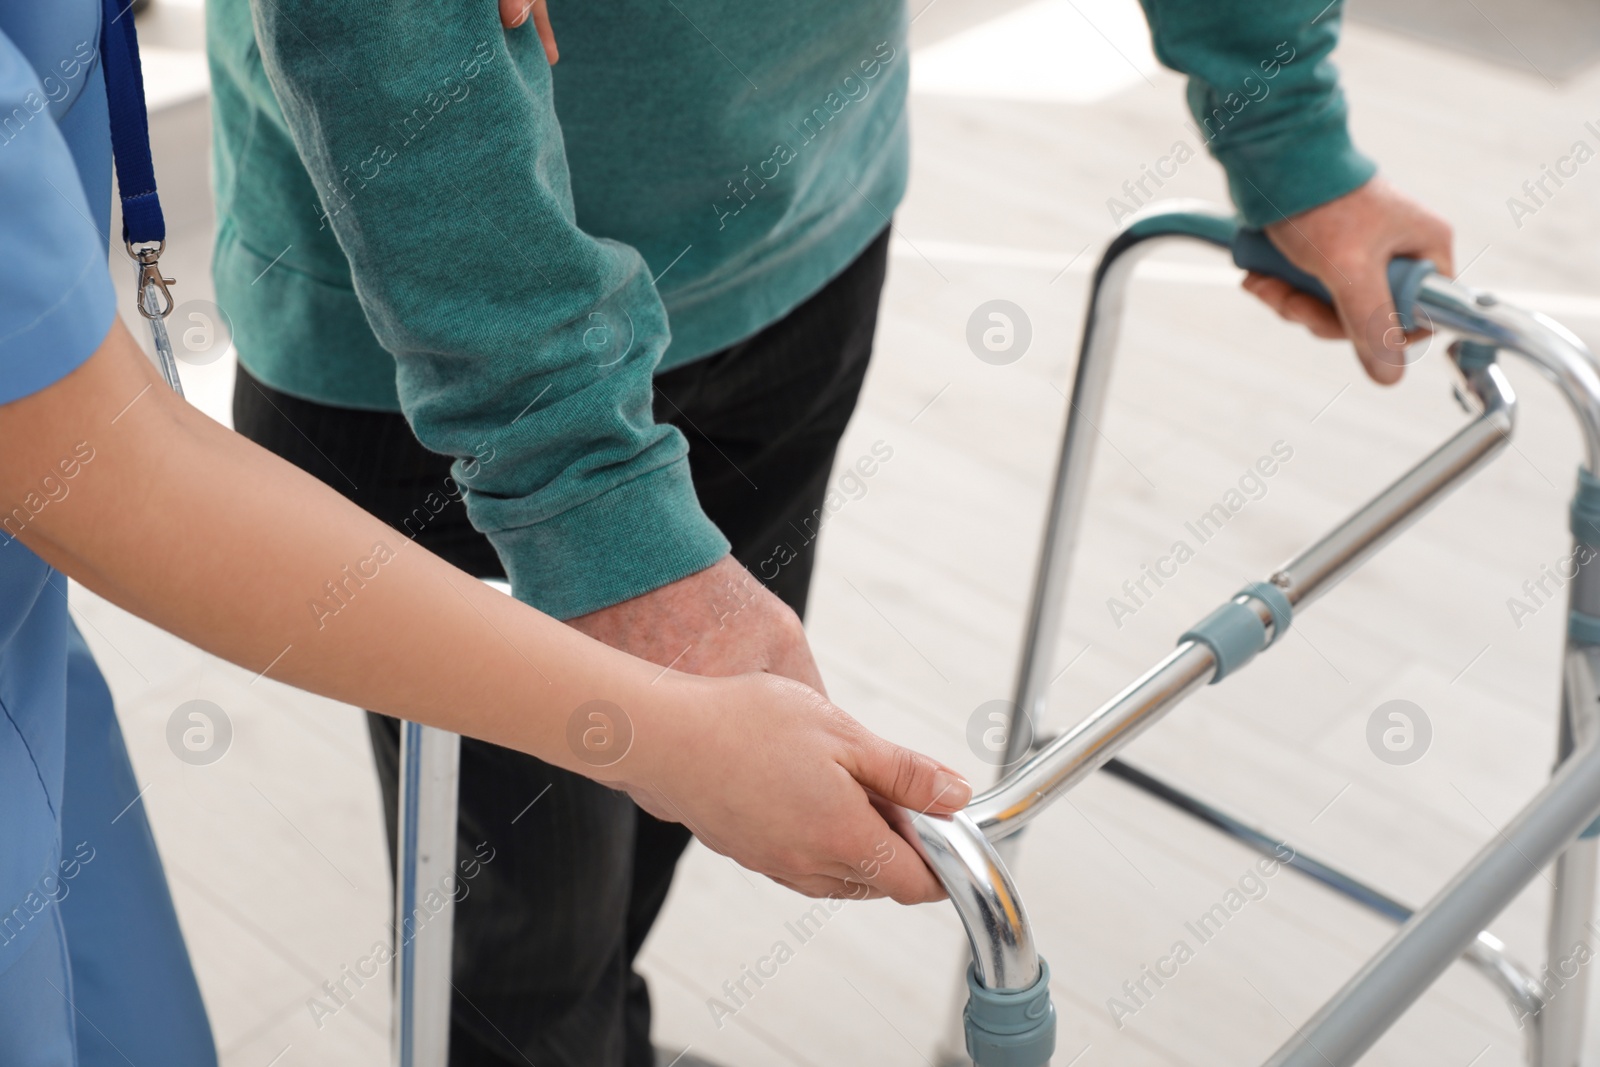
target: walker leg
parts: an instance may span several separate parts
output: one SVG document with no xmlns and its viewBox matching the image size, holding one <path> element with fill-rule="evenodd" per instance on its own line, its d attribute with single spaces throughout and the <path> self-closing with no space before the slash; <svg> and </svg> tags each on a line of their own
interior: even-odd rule
<svg viewBox="0 0 1600 1067">
<path fill-rule="evenodd" d="M 395 1067 L 446 1067 L 449 1049 L 452 982 L 452 950 L 460 735 L 406 721 L 401 727 L 399 817 L 395 920 L 396 983 L 393 1016 L 392 1062 Z"/>
<path fill-rule="evenodd" d="M 965 814 L 937 817 L 913 812 L 911 819 L 919 852 L 946 889 L 966 931 L 972 960 L 966 972 L 966 1002 L 962 1013 L 963 1047 L 975 1067 L 1047 1067 L 1055 1046 L 1056 1014 L 1050 999 L 1048 965 L 1037 954 L 1028 917 L 1012 878 L 995 847 Z M 968 1060 L 951 1058 L 952 1050 L 940 1049 L 941 1058 L 960 1065 Z"/>
<path fill-rule="evenodd" d="M 1592 923 L 1597 881 L 1597 840 L 1590 828 L 1562 854 L 1556 865 L 1547 943 L 1547 1002 L 1540 1019 L 1542 1043 L 1538 1067 L 1577 1067 L 1581 1058 L 1589 983 L 1588 955 L 1599 950 Z M 1570 682 L 1563 686 L 1559 758 L 1561 763 L 1600 734 L 1600 705 L 1593 699 L 1585 700 Z M 1581 566 L 1571 593 L 1574 609 L 1593 614 L 1596 595 L 1600 593 L 1600 574 Z"/>
<path fill-rule="evenodd" d="M 452 997 L 453 912 L 457 887 L 457 832 L 460 735 L 404 721 L 401 725 L 398 837 L 395 888 L 395 977 L 391 1061 L 394 1067 L 447 1067 Z M 482 582 L 509 596 L 512 588 L 505 579 L 484 578 Z"/>
<path fill-rule="evenodd" d="M 967 1007 L 971 994 L 965 967 L 957 981 L 957 987 L 952 998 L 953 1010 L 946 1013 L 944 1031 L 935 1047 L 933 1067 L 975 1067 L 967 1049 Z M 995 867 L 1005 872 L 1004 877 L 1009 880 L 1015 867 L 1021 835 L 1013 836 L 991 844 L 992 854 L 996 861 Z"/>
<path fill-rule="evenodd" d="M 1574 957 L 1574 949 L 1581 944 L 1591 953 L 1598 949 L 1591 922 L 1596 888 L 1597 840 L 1586 836 L 1575 841 L 1556 863 L 1546 961 L 1552 978 L 1546 985 L 1547 1002 L 1541 1014 L 1541 1053 L 1538 1067 L 1578 1067 L 1581 1057 L 1589 982 L 1589 965 Z M 1576 971 L 1569 979 L 1567 971 Z"/>
<path fill-rule="evenodd" d="M 1116 236 L 1101 257 L 1093 279 L 1052 490 L 1022 645 L 1003 768 L 1009 770 L 1026 755 L 1025 746 L 1038 733 L 1054 671 L 1054 660 L 1064 618 L 1068 582 L 1078 537 L 1122 319 L 1127 285 L 1140 258 L 1158 244 L 1170 239 L 1189 239 L 1226 247 L 1235 225 L 1230 215 L 1184 201 L 1174 201 Z M 1018 729 L 1018 720 L 1024 718 L 1033 729 Z"/>
<path fill-rule="evenodd" d="M 1589 983 L 1589 957 L 1600 949 L 1593 920 L 1597 875 L 1596 826 L 1591 826 L 1561 854 L 1556 866 L 1548 933 L 1544 996 L 1547 1004 L 1539 1019 L 1542 1043 L 1537 1067 L 1576 1067 L 1581 1061 Z M 1566 657 L 1587 659 L 1597 638 L 1593 621 L 1600 613 L 1600 567 L 1596 567 L 1592 548 L 1586 557 L 1582 552 L 1595 541 L 1594 510 L 1596 493 L 1592 478 L 1580 478 L 1578 498 L 1574 501 L 1572 519 L 1575 545 L 1572 559 L 1579 561 L 1569 592 L 1570 610 Z M 1563 764 L 1600 736 L 1600 705 L 1592 692 L 1570 670 L 1564 677 L 1557 762 Z"/>
<path fill-rule="evenodd" d="M 1063 624 L 1068 579 L 1078 535 L 1124 307 L 1126 286 L 1139 259 L 1156 245 L 1170 238 L 1193 239 L 1225 247 L 1234 224 L 1231 215 L 1188 201 L 1174 201 L 1118 235 L 1103 254 L 1094 275 L 1066 417 L 1066 424 L 1046 513 L 1045 526 L 1023 638 L 1000 778 L 1028 755 L 1027 745 L 1038 734 L 1054 669 L 1054 657 Z M 945 1040 L 939 1045 L 940 1067 L 963 1067 L 970 1062 L 964 1055 L 959 1005 L 966 1003 L 967 988 L 963 977 Z M 1015 859 L 1012 850 L 1004 858 Z"/>
</svg>

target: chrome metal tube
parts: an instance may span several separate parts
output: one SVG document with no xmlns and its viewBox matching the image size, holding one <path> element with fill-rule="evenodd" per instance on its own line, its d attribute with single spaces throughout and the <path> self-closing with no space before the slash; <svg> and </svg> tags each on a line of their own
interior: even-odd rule
<svg viewBox="0 0 1600 1067">
<path fill-rule="evenodd" d="M 452 997 L 453 913 L 457 883 L 457 829 L 460 738 L 458 734 L 405 721 L 401 727 L 394 927 L 396 968 L 391 1033 L 391 1063 L 396 1067 L 445 1067 L 448 1062 Z M 503 579 L 483 579 L 485 584 L 509 595 L 512 587 Z M 443 900 L 437 911 L 426 901 Z"/>
<path fill-rule="evenodd" d="M 1423 515 L 1451 489 L 1507 445 L 1514 423 L 1515 397 L 1500 367 L 1492 365 L 1474 370 L 1468 377 L 1469 386 L 1482 405 L 1482 414 L 1335 529 L 1280 568 L 1271 578 L 1297 610 L 1309 605 Z"/>
<path fill-rule="evenodd" d="M 407 721 L 401 724 L 399 823 L 396 889 L 395 934 L 396 981 L 393 1020 L 392 1061 L 395 1067 L 446 1067 L 449 1049 L 458 791 L 459 735 Z M 431 895 L 444 901 L 436 912 L 425 901 Z"/>
<path fill-rule="evenodd" d="M 1483 407 L 1480 415 L 1361 509 L 1274 574 L 1272 579 L 1298 607 L 1304 607 L 1403 530 L 1507 445 L 1516 401 L 1501 370 L 1492 365 L 1474 370 L 1466 383 Z M 973 799 L 965 811 L 992 841 L 997 841 L 1014 833 L 1212 677 L 1216 664 L 1208 647 L 1185 642 L 1152 669 L 1039 752 L 994 787 Z M 1254 598 L 1235 598 L 1255 609 L 1269 625 L 1271 614 Z"/>
<path fill-rule="evenodd" d="M 1600 949 L 1593 928 L 1597 870 L 1597 840 L 1592 838 L 1580 838 L 1567 847 L 1555 864 L 1551 906 L 1546 945 L 1546 964 L 1556 975 L 1563 961 L 1573 964 L 1575 950 L 1593 952 Z M 1540 1058 L 1531 1061 L 1539 1067 L 1579 1067 L 1588 1010 L 1589 966 L 1577 966 L 1570 978 L 1561 976 L 1561 987 L 1551 991 L 1540 1018 L 1543 1041 Z"/>
<path fill-rule="evenodd" d="M 991 844 L 963 812 L 948 817 L 914 814 L 912 820 L 920 851 L 948 893 L 966 930 L 980 983 L 987 989 L 1002 990 L 1028 989 L 1039 980 L 1040 964 L 1026 913 L 1009 873 Z"/>
<path fill-rule="evenodd" d="M 1571 331 L 1547 316 L 1500 302 L 1492 295 L 1435 275 L 1423 280 L 1417 302 L 1432 324 L 1450 327 L 1511 351 L 1530 362 L 1559 389 L 1579 422 L 1585 449 L 1585 467 L 1600 475 L 1600 367 L 1584 343 Z"/>
<path fill-rule="evenodd" d="M 1534 1067 L 1541 1063 L 1543 1054 L 1544 1011 L 1546 1004 L 1542 989 L 1536 979 L 1510 957 L 1503 942 L 1486 931 L 1480 931 L 1462 957 L 1500 989 L 1524 1035 L 1525 1062 Z"/>
<path fill-rule="evenodd" d="M 1474 939 L 1490 919 L 1504 909 L 1600 812 L 1600 743 L 1592 742 L 1574 752 L 1532 801 L 1354 977 L 1268 1061 L 1266 1067 L 1347 1067 L 1356 1062 Z M 1568 684 L 1595 700 L 1594 666 L 1582 652 L 1567 656 Z"/>
<path fill-rule="evenodd" d="M 996 786 L 974 798 L 964 810 L 989 840 L 997 841 L 1020 830 L 1058 797 L 1075 786 L 1161 717 L 1167 711 L 1209 681 L 1216 668 L 1215 657 L 1206 645 L 1186 641 L 1134 682 L 1034 756 Z"/>
<path fill-rule="evenodd" d="M 1093 278 L 1073 384 L 1026 624 L 1014 696 L 1014 717 L 1027 717 L 1029 729 L 1009 728 L 1003 766 L 1015 766 L 1042 719 L 1062 622 L 1069 575 L 1081 525 L 1081 519 L 1122 317 L 1127 285 L 1140 258 L 1157 245 L 1182 236 L 1226 247 L 1236 225 L 1231 215 L 1198 201 L 1172 201 L 1134 221 L 1114 238 L 1101 257 Z"/>
</svg>

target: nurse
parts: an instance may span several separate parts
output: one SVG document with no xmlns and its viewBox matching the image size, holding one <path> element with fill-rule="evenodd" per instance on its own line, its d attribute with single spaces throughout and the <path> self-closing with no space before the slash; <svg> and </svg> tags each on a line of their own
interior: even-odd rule
<svg viewBox="0 0 1600 1067">
<path fill-rule="evenodd" d="M 211 1035 L 106 687 L 68 615 L 66 576 L 214 654 L 277 679 L 349 703 L 506 745 L 626 792 L 657 817 L 686 824 L 710 847 L 809 895 L 888 896 L 907 904 L 941 897 L 937 882 L 873 805 L 873 795 L 922 811 L 955 812 L 969 800 L 970 786 L 947 766 L 878 738 L 805 685 L 763 674 L 717 679 L 667 672 L 598 643 L 449 566 L 318 483 L 189 407 L 164 384 L 118 318 L 108 273 L 110 150 L 99 7 L 90 0 L 0 0 L 0 522 L 0 960 L 0 1065 L 22 1067 L 131 1063 L 202 1067 L 216 1063 Z M 595 707 L 632 733 L 623 757 L 596 761 L 574 737 Z"/>
</svg>

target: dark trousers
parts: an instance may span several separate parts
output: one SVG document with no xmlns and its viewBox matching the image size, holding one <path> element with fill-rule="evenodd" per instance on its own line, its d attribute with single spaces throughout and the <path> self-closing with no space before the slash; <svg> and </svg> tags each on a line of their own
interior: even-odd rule
<svg viewBox="0 0 1600 1067">
<path fill-rule="evenodd" d="M 662 905 L 689 832 L 641 812 L 626 795 L 508 749 L 465 738 L 461 750 L 458 852 L 475 870 L 455 914 L 452 1067 L 535 1063 L 540 1067 L 651 1067 L 649 990 L 632 964 Z M 889 243 L 886 230 L 847 269 L 791 314 L 738 345 L 656 377 L 655 417 L 687 435 L 692 476 L 703 508 L 731 541 L 733 555 L 803 616 L 814 558 L 815 535 L 839 439 L 855 407 L 871 350 Z M 451 461 L 420 446 L 400 414 L 341 409 L 294 398 L 265 386 L 241 368 L 232 404 L 238 431 L 325 482 L 398 530 L 424 497 L 443 492 Z M 454 500 L 416 535 L 417 542 L 477 577 L 504 576 L 489 541 L 471 527 L 461 504 Z M 392 863 L 396 835 L 398 726 L 395 720 L 369 714 L 370 733 L 383 795 Z"/>
</svg>

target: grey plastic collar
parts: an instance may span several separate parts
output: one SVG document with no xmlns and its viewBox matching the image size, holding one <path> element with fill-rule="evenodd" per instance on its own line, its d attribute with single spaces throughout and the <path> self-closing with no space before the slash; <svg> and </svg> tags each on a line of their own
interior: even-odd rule
<svg viewBox="0 0 1600 1067">
<path fill-rule="evenodd" d="M 1242 667 L 1286 632 L 1292 620 L 1292 608 L 1282 591 L 1270 583 L 1259 582 L 1245 587 L 1239 594 L 1258 600 L 1270 609 L 1274 622 L 1271 639 L 1259 614 L 1252 608 L 1236 599 L 1229 600 L 1180 636 L 1178 642 L 1193 641 L 1206 645 L 1216 659 L 1216 669 L 1209 684 L 1215 684 Z"/>
<path fill-rule="evenodd" d="M 1600 480 L 1584 469 L 1579 468 L 1578 487 L 1570 508 L 1570 525 L 1573 536 L 1580 542 L 1600 548 Z"/>
<path fill-rule="evenodd" d="M 1039 959 L 1040 976 L 1032 986 L 1024 990 L 990 990 L 979 984 L 975 969 L 969 965 L 967 976 L 969 997 L 964 1016 L 967 1052 L 976 1067 L 1046 1067 L 1055 1048 L 1056 1014 L 1048 989 L 1050 973 L 1047 963 Z"/>
<path fill-rule="evenodd" d="M 1271 611 L 1274 621 L 1273 632 L 1265 647 L 1272 647 L 1288 630 L 1293 620 L 1293 608 L 1283 590 L 1272 582 L 1253 582 L 1240 590 L 1240 594 L 1247 595 L 1264 603 Z"/>
<path fill-rule="evenodd" d="M 1465 374 L 1497 362 L 1498 346 L 1475 341 L 1462 340 L 1451 347 L 1458 366 Z"/>
</svg>

